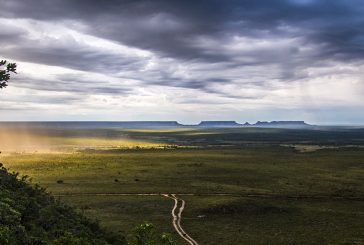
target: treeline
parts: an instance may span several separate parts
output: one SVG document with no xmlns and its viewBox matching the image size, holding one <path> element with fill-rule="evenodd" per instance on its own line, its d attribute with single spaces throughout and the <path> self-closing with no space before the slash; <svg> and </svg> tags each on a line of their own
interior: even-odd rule
<svg viewBox="0 0 364 245">
<path fill-rule="evenodd" d="M 100 226 L 97 222 L 89 219 L 79 213 L 72 208 L 60 202 L 38 185 L 31 186 L 27 180 L 27 176 L 20 177 L 18 173 L 9 173 L 0 162 L 0 244 L 5 245 L 39 245 L 48 244 L 87 245 L 91 244 L 100 245 L 106 244 L 119 245 L 129 244 L 134 245 L 155 245 L 160 244 L 171 245 L 175 244 L 170 235 L 166 234 L 161 235 L 156 233 L 152 224 L 145 223 L 135 228 L 134 233 L 126 236 L 105 231 Z"/>
</svg>

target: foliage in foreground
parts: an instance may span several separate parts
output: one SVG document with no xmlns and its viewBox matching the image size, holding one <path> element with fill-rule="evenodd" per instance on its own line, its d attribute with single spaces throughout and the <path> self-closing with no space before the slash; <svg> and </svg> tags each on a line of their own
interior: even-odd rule
<svg viewBox="0 0 364 245">
<path fill-rule="evenodd" d="M 125 239 L 118 235 L 108 233 L 102 230 L 97 223 L 88 219 L 75 211 L 70 207 L 59 202 L 37 185 L 33 187 L 26 183 L 27 177 L 18 178 L 18 173 L 9 173 L 0 163 L 0 244 L 93 244 L 125 244 Z"/>
<path fill-rule="evenodd" d="M 10 173 L 0 164 L 0 244 L 5 245 L 9 244 L 14 245 L 20 244 L 24 245 L 31 244 L 80 245 L 93 244 L 101 245 L 105 244 L 156 245 L 173 245 L 175 244 L 170 235 L 166 234 L 159 235 L 155 230 L 153 225 L 149 223 L 142 224 L 135 228 L 134 233 L 129 235 L 127 241 L 123 236 L 107 232 L 101 229 L 98 223 L 89 219 L 78 213 L 72 208 L 59 202 L 37 185 L 33 187 L 27 183 L 27 176 L 19 178 L 18 173 Z"/>
<path fill-rule="evenodd" d="M 12 73 L 16 73 L 16 63 L 9 63 L 5 60 L 1 60 L 0 63 L 0 89 L 7 87 L 8 80 L 10 79 L 10 74 Z M 5 66 L 3 69 L 2 66 Z"/>
<path fill-rule="evenodd" d="M 175 245 L 175 243 L 170 235 L 166 233 L 164 233 L 160 235 L 156 232 L 154 227 L 153 224 L 147 222 L 140 225 L 135 228 L 133 234 L 130 235 L 129 242 L 130 245 Z"/>
</svg>

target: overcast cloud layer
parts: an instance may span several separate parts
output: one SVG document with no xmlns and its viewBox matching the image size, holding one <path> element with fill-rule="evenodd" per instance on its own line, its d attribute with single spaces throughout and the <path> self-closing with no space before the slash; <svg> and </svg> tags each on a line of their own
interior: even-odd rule
<svg viewBox="0 0 364 245">
<path fill-rule="evenodd" d="M 18 73 L 6 89 L 1 91 L 1 120 L 178 120 L 184 123 L 193 123 L 202 120 L 236 120 L 240 122 L 262 120 L 305 120 L 312 123 L 337 123 L 364 124 L 364 2 L 360 0 L 242 0 L 238 1 L 202 0 L 181 1 L 165 0 L 112 0 L 104 1 L 82 0 L 0 0 L 0 46 L 0 58 L 18 62 Z"/>
</svg>

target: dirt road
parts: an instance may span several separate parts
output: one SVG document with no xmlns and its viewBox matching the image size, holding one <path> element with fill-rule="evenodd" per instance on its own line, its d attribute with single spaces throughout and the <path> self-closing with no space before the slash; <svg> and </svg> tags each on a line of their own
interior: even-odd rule
<svg viewBox="0 0 364 245">
<path fill-rule="evenodd" d="M 236 193 L 206 193 L 202 194 L 188 193 L 179 193 L 177 198 L 177 194 L 150 193 L 66 193 L 62 194 L 53 194 L 57 197 L 76 196 L 161 196 L 173 199 L 175 203 L 171 212 L 172 216 L 172 224 L 176 231 L 188 244 L 193 245 L 198 245 L 198 243 L 185 232 L 181 225 L 182 215 L 183 211 L 185 207 L 185 201 L 179 197 L 181 196 L 223 196 L 242 197 L 276 199 L 315 199 L 343 201 L 348 200 L 355 200 L 364 201 L 364 197 L 360 196 L 353 196 L 311 195 L 286 195 L 272 194 L 250 193 L 234 194 Z M 179 210 L 177 214 L 175 213 L 180 203 Z"/>
<path fill-rule="evenodd" d="M 172 216 L 172 223 L 175 229 L 179 235 L 191 245 L 198 245 L 198 243 L 185 232 L 181 225 L 182 215 L 182 213 L 185 207 L 185 202 L 183 199 L 177 198 L 175 194 L 163 194 L 161 195 L 170 198 L 174 200 L 174 204 L 173 208 L 171 212 Z M 178 214 L 176 216 L 176 211 L 180 202 L 181 204 Z"/>
</svg>

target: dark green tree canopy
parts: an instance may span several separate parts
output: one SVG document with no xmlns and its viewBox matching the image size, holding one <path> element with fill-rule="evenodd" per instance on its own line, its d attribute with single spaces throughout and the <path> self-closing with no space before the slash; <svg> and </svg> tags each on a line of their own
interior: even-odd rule
<svg viewBox="0 0 364 245">
<path fill-rule="evenodd" d="M 7 86 L 8 81 L 10 78 L 10 74 L 12 73 L 16 73 L 16 63 L 9 63 L 5 60 L 1 60 L 0 63 L 0 87 L 1 89 Z"/>
</svg>

